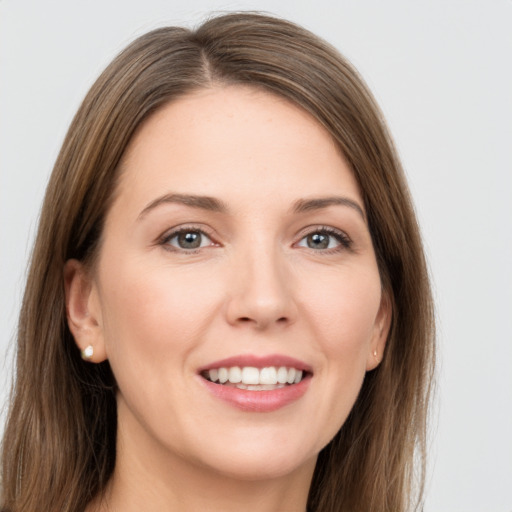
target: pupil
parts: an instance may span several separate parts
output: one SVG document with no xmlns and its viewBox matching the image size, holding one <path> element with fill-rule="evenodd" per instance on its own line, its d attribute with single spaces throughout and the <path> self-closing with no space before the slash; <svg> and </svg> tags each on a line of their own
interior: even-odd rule
<svg viewBox="0 0 512 512">
<path fill-rule="evenodd" d="M 178 240 L 180 247 L 185 248 L 191 248 L 191 249 L 200 247 L 201 243 L 201 237 L 200 233 L 194 232 L 187 232 L 179 234 Z"/>
<path fill-rule="evenodd" d="M 327 248 L 329 244 L 329 238 L 326 234 L 317 233 L 310 235 L 308 238 L 308 247 L 313 248 Z"/>
</svg>

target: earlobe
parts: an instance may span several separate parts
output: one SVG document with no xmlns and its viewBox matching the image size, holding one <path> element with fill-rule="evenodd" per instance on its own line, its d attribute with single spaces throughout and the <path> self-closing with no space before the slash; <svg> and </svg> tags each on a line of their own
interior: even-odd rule
<svg viewBox="0 0 512 512">
<path fill-rule="evenodd" d="M 392 316 L 392 307 L 388 292 L 383 292 L 379 309 L 375 322 L 373 335 L 367 360 L 366 370 L 369 371 L 375 369 L 380 363 L 382 361 L 385 347 L 391 324 Z"/>
<path fill-rule="evenodd" d="M 66 311 L 68 326 L 82 355 L 83 359 L 90 362 L 98 363 L 103 361 L 107 358 L 105 348 L 99 303 L 96 288 L 90 274 L 82 263 L 77 260 L 73 259 L 67 261 L 64 268 L 64 279 L 66 303 Z"/>
</svg>

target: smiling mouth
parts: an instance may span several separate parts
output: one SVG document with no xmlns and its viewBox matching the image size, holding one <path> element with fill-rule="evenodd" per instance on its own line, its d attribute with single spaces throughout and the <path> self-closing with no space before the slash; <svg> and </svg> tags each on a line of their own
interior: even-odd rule
<svg viewBox="0 0 512 512">
<path fill-rule="evenodd" d="M 213 383 L 234 388 L 255 391 L 265 391 L 277 389 L 300 383 L 308 374 L 308 372 L 291 367 L 279 366 L 281 367 L 271 366 L 260 368 L 248 366 L 243 367 L 235 366 L 230 367 L 221 367 L 202 371 L 200 376 Z"/>
</svg>

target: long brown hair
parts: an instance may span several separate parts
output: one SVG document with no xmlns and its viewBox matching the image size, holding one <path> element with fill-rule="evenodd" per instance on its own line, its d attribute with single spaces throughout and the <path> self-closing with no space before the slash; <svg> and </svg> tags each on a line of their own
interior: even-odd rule
<svg viewBox="0 0 512 512">
<path fill-rule="evenodd" d="M 425 465 L 426 423 L 434 360 L 434 316 L 427 270 L 418 227 L 403 172 L 377 105 L 356 71 L 328 44 L 294 24 L 268 16 L 243 12 L 212 18 L 194 31 L 173 27 L 157 29 L 137 39 L 110 64 L 90 90 L 71 125 L 48 185 L 33 253 L 19 323 L 16 376 L 2 451 L 2 506 L 4 511 L 82 511 L 93 497 L 103 492 L 115 465 L 116 416 L 115 381 L 107 362 L 97 365 L 83 363 L 66 323 L 63 266 L 70 257 L 90 262 L 96 254 L 103 223 L 116 187 L 118 164 L 137 127 L 162 105 L 190 92 L 217 84 L 247 84 L 280 95 L 309 112 L 329 131 L 350 164 L 361 189 L 384 289 L 392 302 L 393 320 L 381 366 L 368 373 L 354 408 L 338 434 L 319 455 L 308 502 L 308 511 L 398 512 L 421 507 Z"/>
</svg>

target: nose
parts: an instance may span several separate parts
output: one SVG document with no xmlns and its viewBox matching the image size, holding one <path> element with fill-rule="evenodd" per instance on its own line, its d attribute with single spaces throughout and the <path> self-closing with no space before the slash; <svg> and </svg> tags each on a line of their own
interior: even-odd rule
<svg viewBox="0 0 512 512">
<path fill-rule="evenodd" d="M 293 323 L 297 317 L 297 308 L 293 292 L 293 281 L 284 256 L 279 254 L 279 250 L 274 250 L 267 248 L 246 252 L 240 256 L 233 265 L 229 288 L 227 311 L 227 319 L 230 324 L 240 326 L 246 325 L 258 330 L 264 330 Z"/>
</svg>

